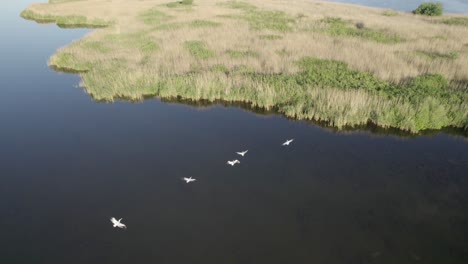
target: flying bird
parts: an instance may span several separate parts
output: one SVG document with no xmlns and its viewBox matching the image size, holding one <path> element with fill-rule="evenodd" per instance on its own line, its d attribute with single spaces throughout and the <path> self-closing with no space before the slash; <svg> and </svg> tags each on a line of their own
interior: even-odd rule
<svg viewBox="0 0 468 264">
<path fill-rule="evenodd" d="M 191 177 L 188 178 L 184 177 L 183 180 L 187 183 L 193 182 L 197 180 L 196 179 Z"/>
<path fill-rule="evenodd" d="M 249 151 L 247 150 L 240 152 L 236 152 L 238 155 L 243 156 Z"/>
<path fill-rule="evenodd" d="M 285 141 L 282 145 L 283 146 L 289 146 L 292 141 L 293 143 L 294 139 L 289 139 Z"/>
<path fill-rule="evenodd" d="M 118 220 L 116 220 L 113 216 L 110 220 L 113 224 L 114 229 L 116 227 L 124 229 L 126 229 L 126 225 L 122 223 L 121 222 L 122 218 Z"/>
<path fill-rule="evenodd" d="M 231 161 L 227 161 L 227 164 L 232 165 L 230 166 L 234 166 L 236 163 L 240 163 L 240 161 L 239 160 L 235 160 Z"/>
</svg>

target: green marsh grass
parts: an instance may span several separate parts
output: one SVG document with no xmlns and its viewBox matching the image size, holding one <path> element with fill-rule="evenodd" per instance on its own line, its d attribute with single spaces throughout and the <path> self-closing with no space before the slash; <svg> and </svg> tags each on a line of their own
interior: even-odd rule
<svg viewBox="0 0 468 264">
<path fill-rule="evenodd" d="M 207 27 L 217 27 L 221 25 L 221 23 L 217 22 L 210 21 L 206 20 L 193 20 L 189 25 L 194 28 Z"/>
<path fill-rule="evenodd" d="M 422 51 L 416 51 L 416 54 L 422 57 L 432 60 L 439 59 L 454 60 L 458 58 L 459 57 L 459 53 L 454 51 L 445 53 L 433 51 L 426 51 L 420 50 Z"/>
<path fill-rule="evenodd" d="M 468 17 L 453 17 L 449 18 L 440 20 L 440 24 L 441 23 L 449 25 L 468 26 Z"/>
<path fill-rule="evenodd" d="M 234 9 L 238 9 L 244 11 L 241 15 L 231 17 L 241 19 L 247 21 L 251 29 L 256 30 L 271 30 L 283 32 L 290 31 L 294 28 L 292 25 L 295 21 L 295 19 L 284 12 L 280 11 L 263 10 L 256 7 L 250 4 L 243 2 L 233 1 L 223 3 L 223 6 Z"/>
<path fill-rule="evenodd" d="M 207 59 L 212 57 L 215 55 L 214 51 L 208 48 L 204 42 L 200 41 L 185 41 L 184 46 L 190 53 L 194 58 L 199 59 Z"/>
<path fill-rule="evenodd" d="M 84 16 L 71 15 L 67 16 L 46 15 L 40 14 L 29 10 L 25 10 L 19 15 L 23 18 L 36 21 L 40 23 L 56 23 L 60 27 L 65 27 L 63 28 L 72 27 L 86 27 L 93 28 L 106 27 L 111 25 L 114 23 L 100 19 L 89 19 Z"/>
<path fill-rule="evenodd" d="M 259 54 L 256 52 L 249 50 L 244 51 L 238 50 L 227 50 L 226 52 L 229 56 L 230 58 L 234 58 L 234 59 L 238 58 L 253 57 L 259 57 Z"/>
<path fill-rule="evenodd" d="M 259 38 L 265 40 L 276 40 L 283 39 L 283 37 L 279 35 L 268 34 L 266 35 L 260 35 Z"/>
<path fill-rule="evenodd" d="M 384 16 L 391 17 L 398 16 L 398 13 L 394 11 L 390 10 L 385 10 L 387 11 L 383 11 L 382 14 Z"/>
<path fill-rule="evenodd" d="M 359 28 L 347 22 L 340 18 L 336 17 L 328 17 L 320 21 L 327 25 L 323 31 L 333 36 L 356 37 L 381 43 L 398 43 L 403 41 L 403 39 L 395 34 L 388 32 L 380 31 L 363 27 L 364 28 Z"/>
<path fill-rule="evenodd" d="M 150 25 L 157 25 L 168 20 L 172 18 L 172 17 L 154 8 L 140 13 L 139 17 L 145 24 Z"/>
</svg>

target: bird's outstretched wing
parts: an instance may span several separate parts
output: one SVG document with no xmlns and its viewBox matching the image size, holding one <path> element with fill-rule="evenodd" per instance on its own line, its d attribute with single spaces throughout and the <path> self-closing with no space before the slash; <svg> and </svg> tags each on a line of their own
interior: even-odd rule
<svg viewBox="0 0 468 264">
<path fill-rule="evenodd" d="M 114 224 L 118 223 L 116 219 L 113 217 L 109 219 L 111 220 L 110 221 Z"/>
</svg>

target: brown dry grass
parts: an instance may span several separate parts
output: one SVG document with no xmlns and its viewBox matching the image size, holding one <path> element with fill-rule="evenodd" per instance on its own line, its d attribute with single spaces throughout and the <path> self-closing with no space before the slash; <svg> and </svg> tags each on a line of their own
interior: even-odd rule
<svg viewBox="0 0 468 264">
<path fill-rule="evenodd" d="M 351 68 L 372 73 L 385 80 L 398 81 L 406 78 L 428 73 L 439 73 L 450 79 L 466 79 L 468 75 L 468 28 L 434 23 L 430 19 L 403 13 L 390 17 L 382 15 L 382 10 L 336 3 L 305 1 L 267 1 L 253 0 L 248 2 L 264 9 L 281 10 L 294 17 L 303 16 L 295 21 L 293 31 L 279 34 L 284 37 L 278 40 L 259 39 L 260 32 L 249 30 L 249 26 L 245 21 L 219 17 L 219 15 L 240 13 L 240 11 L 227 8 L 212 0 L 200 0 L 187 12 L 179 12 L 175 9 L 165 7 L 166 0 L 112 0 L 84 0 L 53 4 L 38 4 L 30 6 L 29 10 L 40 13 L 67 15 L 82 15 L 116 22 L 114 28 L 96 31 L 85 38 L 91 41 L 103 41 L 103 37 L 109 33 L 131 33 L 149 29 L 150 28 L 137 18 L 139 13 L 154 7 L 172 16 L 171 23 L 188 23 L 196 19 L 203 19 L 223 23 L 219 28 L 198 28 L 183 27 L 178 30 L 168 30 L 154 31 L 148 35 L 161 46 L 161 50 L 150 57 L 153 62 L 164 61 L 164 69 L 170 72 L 182 73 L 190 70 L 190 65 L 197 63 L 183 47 L 184 41 L 201 39 L 218 55 L 200 63 L 208 69 L 210 65 L 223 64 L 229 68 L 247 64 L 253 67 L 257 72 L 272 73 L 297 71 L 294 61 L 306 56 L 343 61 L 349 64 Z M 338 17 L 355 22 L 362 22 L 369 28 L 385 30 L 396 33 L 407 41 L 391 45 L 349 37 L 347 38 L 333 37 L 313 30 L 320 27 L 319 21 L 326 17 Z M 444 53 L 455 52 L 460 55 L 454 60 L 431 60 L 417 55 L 417 51 L 424 51 Z M 230 59 L 225 53 L 227 49 L 251 50 L 259 54 L 259 58 Z M 138 67 L 138 58 L 131 49 L 121 49 L 111 43 L 111 50 L 118 50 L 119 55 L 130 58 L 129 62 Z M 66 51 L 85 56 L 94 56 L 88 60 L 95 60 L 94 54 L 76 47 Z M 265 30 L 262 34 L 278 34 L 277 32 Z M 278 54 L 281 49 L 284 53 Z"/>
</svg>

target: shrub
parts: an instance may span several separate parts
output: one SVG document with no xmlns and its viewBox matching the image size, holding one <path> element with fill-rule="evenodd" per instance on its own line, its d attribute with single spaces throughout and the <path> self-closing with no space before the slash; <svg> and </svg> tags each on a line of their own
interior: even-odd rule
<svg viewBox="0 0 468 264">
<path fill-rule="evenodd" d="M 361 29 L 362 29 L 366 26 L 365 25 L 363 22 L 359 22 L 355 24 L 356 28 Z"/>
<path fill-rule="evenodd" d="M 428 3 L 423 3 L 414 10 L 413 13 L 416 14 L 431 16 L 438 16 L 442 15 L 443 11 L 443 7 L 442 3 L 438 2 L 426 2 Z"/>
</svg>

